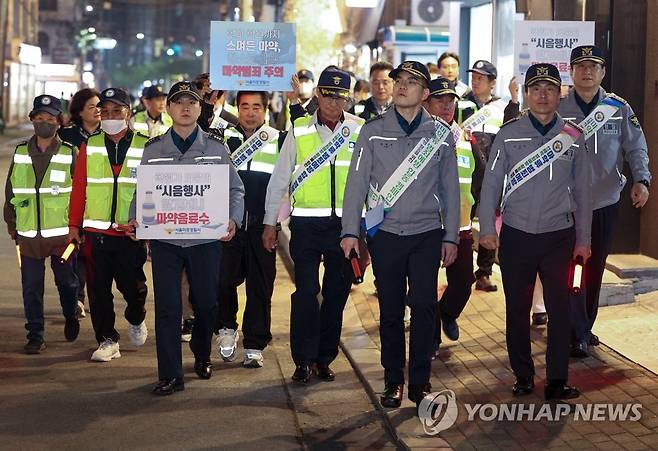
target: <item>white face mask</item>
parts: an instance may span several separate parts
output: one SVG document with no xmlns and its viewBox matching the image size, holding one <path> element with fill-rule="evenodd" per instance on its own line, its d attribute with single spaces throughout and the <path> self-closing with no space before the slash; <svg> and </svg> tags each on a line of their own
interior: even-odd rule
<svg viewBox="0 0 658 451">
<path fill-rule="evenodd" d="M 304 82 L 300 83 L 299 92 L 300 96 L 307 99 L 312 97 L 314 85 L 313 82 L 307 81 L 309 82 Z"/>
<path fill-rule="evenodd" d="M 108 120 L 101 120 L 101 129 L 106 133 L 110 135 L 115 135 L 120 133 L 127 128 L 127 123 L 125 120 L 112 119 Z"/>
</svg>

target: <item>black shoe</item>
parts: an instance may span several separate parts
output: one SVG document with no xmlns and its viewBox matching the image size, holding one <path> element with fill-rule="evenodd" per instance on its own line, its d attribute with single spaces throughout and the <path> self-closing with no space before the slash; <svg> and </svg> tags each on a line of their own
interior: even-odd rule
<svg viewBox="0 0 658 451">
<path fill-rule="evenodd" d="M 512 390 L 514 396 L 522 396 L 527 395 L 532 393 L 534 388 L 534 381 L 532 377 L 528 379 L 524 378 L 518 378 L 514 384 Z"/>
<path fill-rule="evenodd" d="M 448 338 L 452 341 L 457 341 L 459 338 L 459 327 L 457 323 L 456 319 L 442 319 L 442 327 L 443 331 L 447 338 Z"/>
<path fill-rule="evenodd" d="M 151 392 L 156 395 L 169 395 L 175 392 L 184 390 L 184 383 L 183 378 L 171 378 L 167 379 L 163 379 L 158 382 Z"/>
<path fill-rule="evenodd" d="M 67 341 L 71 342 L 76 340 L 79 334 L 80 328 L 79 321 L 76 316 L 72 318 L 66 318 L 64 330 L 64 335 Z"/>
<path fill-rule="evenodd" d="M 311 371 L 309 365 L 297 365 L 294 373 L 292 377 L 293 381 L 300 384 L 308 384 L 310 380 Z"/>
<path fill-rule="evenodd" d="M 395 408 L 400 407 L 403 395 L 404 384 L 386 384 L 385 389 L 383 393 L 380 397 L 380 401 L 383 407 L 390 408 Z"/>
<path fill-rule="evenodd" d="M 583 341 L 581 342 L 577 342 L 572 344 L 571 349 L 570 356 L 576 358 L 585 358 L 589 357 L 588 346 L 587 342 Z"/>
<path fill-rule="evenodd" d="M 548 315 L 545 311 L 541 313 L 533 313 L 532 316 L 532 325 L 535 326 L 546 325 L 548 321 Z"/>
<path fill-rule="evenodd" d="M 194 368 L 195 372 L 199 378 L 204 379 L 210 379 L 212 375 L 212 371 L 213 367 L 209 360 L 196 360 L 195 358 L 195 363 Z"/>
<path fill-rule="evenodd" d="M 327 364 L 316 363 L 313 368 L 313 373 L 320 379 L 327 382 L 335 380 L 335 374 Z"/>
<path fill-rule="evenodd" d="M 593 334 L 591 334 L 588 345 L 589 344 L 591 346 L 599 346 L 600 342 L 599 338 L 597 335 Z"/>
<path fill-rule="evenodd" d="M 431 383 L 426 383 L 424 384 L 409 384 L 408 391 L 408 399 L 416 404 L 416 407 L 418 407 L 423 398 L 431 392 Z"/>
<path fill-rule="evenodd" d="M 42 338 L 38 338 L 30 338 L 24 347 L 25 354 L 38 354 L 45 350 L 46 346 L 45 342 Z"/>
<path fill-rule="evenodd" d="M 481 291 L 489 292 L 493 292 L 497 291 L 497 286 L 491 282 L 489 276 L 483 276 L 476 279 L 475 289 Z"/>
<path fill-rule="evenodd" d="M 579 390 L 574 387 L 569 386 L 564 383 L 554 384 L 550 382 L 545 386 L 544 392 L 546 401 L 555 400 L 565 400 L 578 398 L 580 394 Z"/>
</svg>

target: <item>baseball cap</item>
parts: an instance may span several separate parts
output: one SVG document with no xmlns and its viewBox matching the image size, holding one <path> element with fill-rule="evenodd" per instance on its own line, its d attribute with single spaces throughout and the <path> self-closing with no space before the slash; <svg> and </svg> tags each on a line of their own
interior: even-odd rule
<svg viewBox="0 0 658 451">
<path fill-rule="evenodd" d="M 52 114 L 53 116 L 57 116 L 63 112 L 60 100 L 54 96 L 46 95 L 40 95 L 35 98 L 33 102 L 33 108 L 29 115 L 30 119 L 39 112 L 42 111 Z"/>
<path fill-rule="evenodd" d="M 97 106 L 101 107 L 100 106 L 107 101 L 115 103 L 121 106 L 124 106 L 130 108 L 131 104 L 130 97 L 128 93 L 124 90 L 120 88 L 109 88 L 101 92 L 100 96 L 100 100 Z"/>
<path fill-rule="evenodd" d="M 497 79 L 497 70 L 495 66 L 491 62 L 484 60 L 477 60 L 473 65 L 472 69 L 467 70 L 467 72 L 473 72 L 481 74 L 486 76 L 490 76 Z"/>
</svg>

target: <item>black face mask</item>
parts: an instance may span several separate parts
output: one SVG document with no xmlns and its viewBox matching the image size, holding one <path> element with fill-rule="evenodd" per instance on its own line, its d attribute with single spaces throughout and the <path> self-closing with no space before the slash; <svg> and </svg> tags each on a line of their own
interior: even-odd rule
<svg viewBox="0 0 658 451">
<path fill-rule="evenodd" d="M 59 127 L 59 124 L 53 124 L 46 122 L 33 122 L 33 125 L 36 135 L 41 138 L 49 138 L 54 137 Z"/>
</svg>

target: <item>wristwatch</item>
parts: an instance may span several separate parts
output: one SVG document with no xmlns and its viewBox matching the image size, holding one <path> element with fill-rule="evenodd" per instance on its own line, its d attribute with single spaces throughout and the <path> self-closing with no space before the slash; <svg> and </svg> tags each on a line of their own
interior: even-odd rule
<svg viewBox="0 0 658 451">
<path fill-rule="evenodd" d="M 644 179 L 640 180 L 636 183 L 644 184 L 643 185 L 648 188 L 650 187 L 650 182 L 648 180 Z"/>
</svg>

